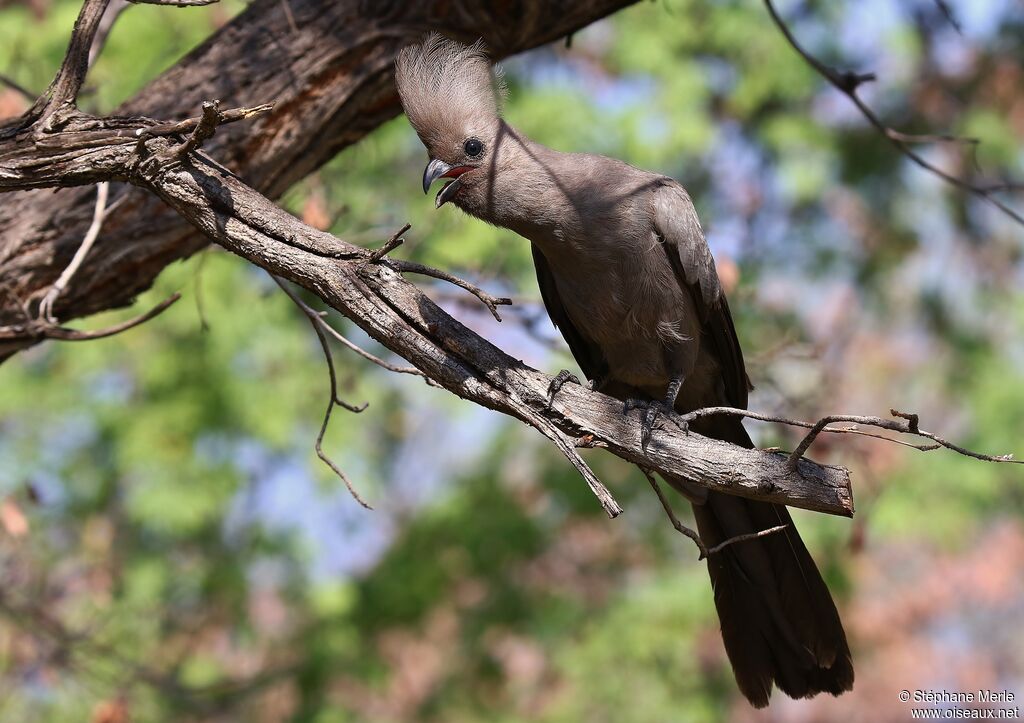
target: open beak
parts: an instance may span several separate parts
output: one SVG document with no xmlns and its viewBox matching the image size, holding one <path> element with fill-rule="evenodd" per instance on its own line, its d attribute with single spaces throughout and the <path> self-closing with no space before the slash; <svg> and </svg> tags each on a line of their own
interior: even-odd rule
<svg viewBox="0 0 1024 723">
<path fill-rule="evenodd" d="M 438 159 L 431 159 L 425 169 L 423 177 L 423 189 L 425 194 L 429 192 L 430 187 L 437 178 L 452 178 L 453 180 L 445 184 L 436 196 L 434 207 L 438 208 L 453 198 L 459 189 L 461 175 L 473 168 L 469 166 L 452 166 Z"/>
</svg>

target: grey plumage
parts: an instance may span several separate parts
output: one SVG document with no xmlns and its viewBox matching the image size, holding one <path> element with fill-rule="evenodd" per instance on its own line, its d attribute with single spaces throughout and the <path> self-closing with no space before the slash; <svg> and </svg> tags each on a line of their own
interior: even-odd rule
<svg viewBox="0 0 1024 723">
<path fill-rule="evenodd" d="M 435 36 L 401 51 L 396 68 L 397 85 L 405 110 L 432 159 L 424 178 L 424 190 L 438 177 L 452 178 L 438 194 L 438 206 L 450 201 L 462 210 L 489 223 L 510 229 L 531 241 L 543 302 L 585 374 L 604 392 L 622 398 L 664 399 L 674 380 L 681 383 L 672 402 L 678 412 L 716 405 L 746 406 L 749 384 L 731 315 L 691 199 L 677 181 L 598 155 L 561 153 L 531 141 L 500 118 L 501 85 L 479 45 L 469 47 Z M 836 695 L 853 687 L 853 670 L 846 638 L 831 596 L 784 508 L 714 493 L 679 478 L 668 481 L 693 503 L 698 529 L 708 546 L 745 533 L 789 522 L 787 532 L 729 546 L 708 562 L 725 645 L 741 690 L 755 706 L 767 705 L 773 683 L 792 697 L 806 697 L 825 690 Z M 737 418 L 718 417 L 695 423 L 695 431 L 751 448 L 752 444 Z"/>
</svg>

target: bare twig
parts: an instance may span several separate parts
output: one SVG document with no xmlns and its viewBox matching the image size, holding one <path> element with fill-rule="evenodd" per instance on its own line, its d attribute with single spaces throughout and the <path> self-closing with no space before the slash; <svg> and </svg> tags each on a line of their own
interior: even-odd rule
<svg viewBox="0 0 1024 723">
<path fill-rule="evenodd" d="M 957 33 L 962 35 L 963 31 L 962 26 L 952 9 L 947 0 L 934 0 L 935 3 L 942 16 Z"/>
<path fill-rule="evenodd" d="M 966 456 L 986 462 L 1024 464 L 1024 460 L 1016 460 L 1012 454 L 992 455 L 975 452 L 955 444 L 933 433 L 920 429 L 918 425 L 918 415 L 906 413 L 891 409 L 890 414 L 898 419 L 887 419 L 875 416 L 847 415 L 838 414 L 826 416 L 814 423 L 732 407 L 707 407 L 682 415 L 679 421 L 687 423 L 703 417 L 719 415 L 739 416 L 761 421 L 777 423 L 809 429 L 808 433 L 788 457 L 786 466 L 795 471 L 797 463 L 820 433 L 857 433 L 912 447 L 920 451 L 932 451 L 942 447 Z M 827 425 L 840 422 L 868 426 L 918 436 L 933 441 L 932 445 L 911 445 L 904 442 L 879 435 L 869 434 L 853 428 L 832 428 Z"/>
<path fill-rule="evenodd" d="M 318 313 L 302 301 L 300 297 L 291 290 L 284 281 L 275 275 L 271 274 L 272 279 L 308 318 L 317 336 L 326 360 L 329 375 L 330 387 L 329 400 L 315 444 L 316 454 L 335 474 L 345 485 L 352 497 L 362 506 L 367 509 L 373 509 L 359 494 L 348 477 L 322 449 L 322 444 L 335 404 L 353 413 L 360 413 L 368 407 L 368 403 L 354 405 L 341 399 L 338 393 L 337 377 L 334 358 L 328 341 L 323 329 L 326 325 Z"/>
<path fill-rule="evenodd" d="M 57 110 L 66 105 L 74 106 L 89 67 L 90 55 L 90 48 L 104 16 L 109 0 L 85 0 L 75 24 L 62 65 L 54 80 L 27 115 L 33 121 L 42 118 L 45 131 L 52 128 L 51 118 Z"/>
<path fill-rule="evenodd" d="M 764 529 L 757 532 L 744 534 L 732 537 L 708 549 L 707 554 L 708 556 L 716 554 L 725 548 L 733 544 L 752 540 L 760 538 L 786 530 L 788 526 L 787 523 L 773 527 Z"/>
<path fill-rule="evenodd" d="M 160 314 L 181 298 L 180 292 L 174 294 L 143 314 L 123 322 L 99 330 L 83 331 L 54 325 L 48 321 L 40 319 L 31 320 L 25 324 L 0 327 L 0 343 L 6 339 L 18 339 L 26 337 L 70 341 L 85 341 L 109 337 L 120 333 L 146 322 Z"/>
<path fill-rule="evenodd" d="M 350 340 L 338 331 L 332 325 L 328 324 L 321 314 L 307 304 L 299 297 L 286 288 L 286 292 L 292 300 L 306 316 L 315 321 L 321 329 L 358 355 L 388 371 L 396 373 L 413 375 L 427 378 L 422 372 L 414 367 L 395 365 L 367 351 Z M 274 279 L 281 287 L 282 281 L 274 275 Z"/>
<path fill-rule="evenodd" d="M 512 299 L 505 297 L 495 297 L 473 284 L 449 273 L 414 262 L 402 260 L 389 259 L 387 263 L 396 270 L 403 273 L 414 273 L 439 279 L 451 283 L 468 291 L 479 299 L 488 309 L 494 318 L 498 321 L 502 321 L 496 306 L 512 304 Z"/>
<path fill-rule="evenodd" d="M 360 356 L 384 369 L 395 373 L 406 374 L 423 377 L 429 382 L 431 380 L 419 370 L 414 367 L 397 365 L 391 363 L 367 351 L 353 342 L 343 335 L 332 326 L 323 321 L 322 325 L 324 330 L 345 346 Z"/>
<path fill-rule="evenodd" d="M 110 183 L 105 181 L 97 184 L 97 197 L 92 221 L 82 242 L 70 263 L 46 294 L 40 303 L 39 316 L 50 323 L 57 323 L 53 314 L 53 305 L 68 283 L 80 267 L 99 234 L 105 217 Z"/>
<path fill-rule="evenodd" d="M 412 226 L 407 222 L 401 229 L 394 234 L 390 238 L 382 247 L 371 252 L 369 258 L 372 263 L 377 263 L 389 253 L 404 243 L 404 239 L 402 237 Z"/>
<path fill-rule="evenodd" d="M 194 132 L 203 121 L 206 113 L 204 103 L 204 115 L 174 122 L 157 123 L 139 128 L 135 134 L 140 137 L 154 137 L 179 135 Z M 274 108 L 274 103 L 266 103 L 257 106 L 236 108 L 224 111 L 217 111 L 216 125 L 222 125 L 252 118 L 268 112 Z"/>
<path fill-rule="evenodd" d="M 763 537 L 780 532 L 786 529 L 788 525 L 784 524 L 751 533 L 734 536 L 708 548 L 698 533 L 681 522 L 675 514 L 669 501 L 662 491 L 655 477 L 649 470 L 642 468 L 641 469 L 657 496 L 665 512 L 674 528 L 679 532 L 693 541 L 699 549 L 699 560 L 702 560 L 721 551 L 731 545 Z"/>
<path fill-rule="evenodd" d="M 641 469 L 654 491 L 666 514 L 669 518 L 673 526 L 676 530 L 690 539 L 696 544 L 699 550 L 699 559 L 707 558 L 708 550 L 697 532 L 682 523 L 675 514 L 668 500 L 662 491 L 654 475 L 648 469 L 642 468 Z"/>
<path fill-rule="evenodd" d="M 772 19 L 790 45 L 810 66 L 831 84 L 851 100 L 871 126 L 888 139 L 900 153 L 917 165 L 951 185 L 989 203 L 1020 224 L 1024 225 L 1024 215 L 1009 206 L 994 195 L 996 191 L 1021 186 L 1016 182 L 990 187 L 973 183 L 944 171 L 927 160 L 911 147 L 911 143 L 926 142 L 931 138 L 953 141 L 954 137 L 940 136 L 929 136 L 915 137 L 895 130 L 886 125 L 860 97 L 857 92 L 859 85 L 874 79 L 874 74 L 858 74 L 850 72 L 841 72 L 827 65 L 801 46 L 778 13 L 772 0 L 763 0 Z M 955 137 L 956 143 L 972 143 L 972 139 Z"/>
</svg>

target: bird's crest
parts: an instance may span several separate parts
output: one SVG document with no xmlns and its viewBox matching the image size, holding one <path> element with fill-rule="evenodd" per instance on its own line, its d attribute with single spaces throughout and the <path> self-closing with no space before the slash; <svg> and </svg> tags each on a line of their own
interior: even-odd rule
<svg viewBox="0 0 1024 723">
<path fill-rule="evenodd" d="M 414 128 L 427 146 L 454 140 L 462 141 L 464 133 L 482 131 L 494 124 L 500 116 L 500 102 L 506 92 L 500 71 L 493 68 L 481 41 L 468 46 L 432 33 L 420 43 L 409 46 L 400 51 L 396 61 L 396 82 L 404 110 Z"/>
</svg>

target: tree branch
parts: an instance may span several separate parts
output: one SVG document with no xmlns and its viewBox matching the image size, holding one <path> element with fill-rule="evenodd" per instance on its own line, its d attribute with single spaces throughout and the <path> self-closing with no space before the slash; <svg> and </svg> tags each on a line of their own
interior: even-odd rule
<svg viewBox="0 0 1024 723">
<path fill-rule="evenodd" d="M 272 199 L 400 111 L 393 81 L 393 59 L 400 48 L 434 30 L 470 42 L 482 38 L 496 59 L 552 42 L 636 0 L 524 0 L 514 3 L 495 3 L 484 0 L 451 0 L 442 4 L 403 0 L 367 3 L 360 0 L 253 0 L 244 11 L 115 112 L 118 117 L 140 119 L 128 126 L 128 134 L 143 126 L 156 133 L 149 119 L 171 119 L 211 98 L 220 98 L 225 107 L 252 107 L 268 99 L 276 100 L 275 108 L 250 127 L 222 126 L 202 148 Z M 209 242 L 152 195 L 131 189 L 128 200 L 109 216 L 94 251 L 61 295 L 54 314 L 67 320 L 127 304 L 148 287 L 165 266 L 199 251 Z M 36 298 L 50 288 L 74 254 L 86 232 L 95 194 L 82 190 L 23 192 L 0 203 L 0 286 L 10 292 L 0 295 L 0 326 L 21 323 L 20 299 Z M 36 341 L 25 337 L 21 342 L 0 343 L 0 361 Z M 80 178 L 84 186 L 104 178 Z M 165 132 L 190 133 L 191 128 Z"/>
</svg>

